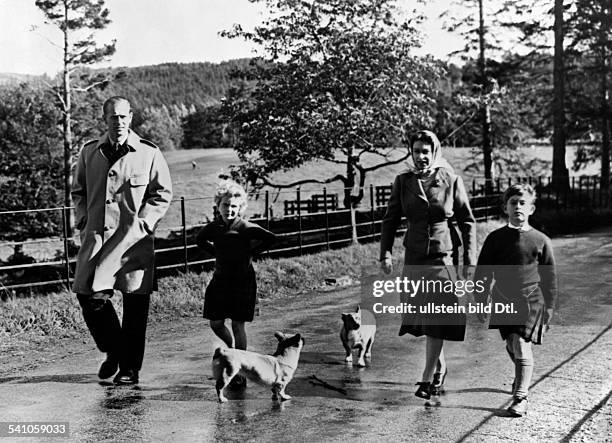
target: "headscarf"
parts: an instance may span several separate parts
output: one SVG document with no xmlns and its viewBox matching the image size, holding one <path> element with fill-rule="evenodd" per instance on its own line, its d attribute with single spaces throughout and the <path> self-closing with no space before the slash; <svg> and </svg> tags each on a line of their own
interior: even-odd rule
<svg viewBox="0 0 612 443">
<path fill-rule="evenodd" d="M 426 171 L 420 170 L 415 166 L 412 154 L 412 147 L 416 141 L 421 141 L 432 146 L 432 159 L 430 168 L 427 171 L 433 171 L 439 168 L 444 168 L 454 172 L 452 165 L 442 156 L 442 149 L 441 144 L 437 136 L 432 131 L 426 130 L 422 130 L 415 133 L 410 139 L 410 147 L 409 149 L 411 154 L 408 161 L 408 166 L 409 170 L 418 174 L 422 174 Z"/>
</svg>

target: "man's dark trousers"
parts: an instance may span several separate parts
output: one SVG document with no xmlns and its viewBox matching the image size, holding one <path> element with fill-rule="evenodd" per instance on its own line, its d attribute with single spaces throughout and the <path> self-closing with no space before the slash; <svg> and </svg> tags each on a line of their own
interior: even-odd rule
<svg viewBox="0 0 612 443">
<path fill-rule="evenodd" d="M 120 371 L 131 370 L 140 371 L 144 354 L 147 322 L 150 298 L 150 294 L 141 294 L 123 293 L 123 324 L 121 325 L 110 298 L 114 295 L 112 289 L 91 294 L 76 294 L 81 306 L 85 322 L 99 350 L 119 360 Z"/>
</svg>

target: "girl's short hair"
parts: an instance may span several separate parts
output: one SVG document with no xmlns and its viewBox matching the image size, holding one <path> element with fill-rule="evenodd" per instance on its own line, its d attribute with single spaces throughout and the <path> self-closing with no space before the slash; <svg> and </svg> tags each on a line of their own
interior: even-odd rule
<svg viewBox="0 0 612 443">
<path fill-rule="evenodd" d="M 532 205 L 536 200 L 536 193 L 532 186 L 526 183 L 518 183 L 512 185 L 505 190 L 503 194 L 503 204 L 505 205 L 511 197 L 516 196 L 524 196 L 531 199 Z"/>
<path fill-rule="evenodd" d="M 246 209 L 247 205 L 247 196 L 246 192 L 242 186 L 236 182 L 230 179 L 226 179 L 220 182 L 219 182 L 215 191 L 214 200 L 216 206 L 219 207 L 223 198 L 232 198 L 230 197 L 240 198 L 242 201 L 240 212 L 241 216 Z"/>
</svg>

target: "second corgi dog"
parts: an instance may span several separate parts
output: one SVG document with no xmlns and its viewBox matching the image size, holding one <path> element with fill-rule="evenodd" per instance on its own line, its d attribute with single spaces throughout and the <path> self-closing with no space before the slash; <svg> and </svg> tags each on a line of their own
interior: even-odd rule
<svg viewBox="0 0 612 443">
<path fill-rule="evenodd" d="M 363 310 L 358 306 L 357 311 L 350 313 L 343 313 L 342 316 L 343 325 L 339 335 L 346 352 L 345 362 L 353 362 L 352 353 L 352 349 L 359 349 L 359 354 L 355 366 L 365 367 L 365 358 L 371 358 L 371 349 L 376 333 L 376 321 L 373 313 L 367 310 Z"/>
</svg>

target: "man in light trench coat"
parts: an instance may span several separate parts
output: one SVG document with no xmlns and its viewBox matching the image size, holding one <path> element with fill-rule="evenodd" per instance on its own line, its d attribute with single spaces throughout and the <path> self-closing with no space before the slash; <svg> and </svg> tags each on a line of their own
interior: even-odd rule
<svg viewBox="0 0 612 443">
<path fill-rule="evenodd" d="M 106 353 L 106 359 L 100 367 L 98 374 L 102 380 L 116 375 L 114 384 L 130 385 L 138 383 L 145 347 L 145 337 L 150 296 L 154 286 L 154 230 L 168 209 L 172 195 L 172 184 L 167 164 L 161 152 L 153 143 L 141 138 L 130 129 L 132 113 L 129 101 L 122 97 L 111 97 L 102 105 L 107 131 L 101 139 L 85 144 L 80 153 L 74 176 L 72 191 L 75 207 L 77 227 L 80 231 L 81 245 L 78 255 L 73 289 L 82 308 L 84 319 L 99 350 Z M 115 289 L 123 293 L 123 320 L 121 324 L 110 300 Z"/>
</svg>

